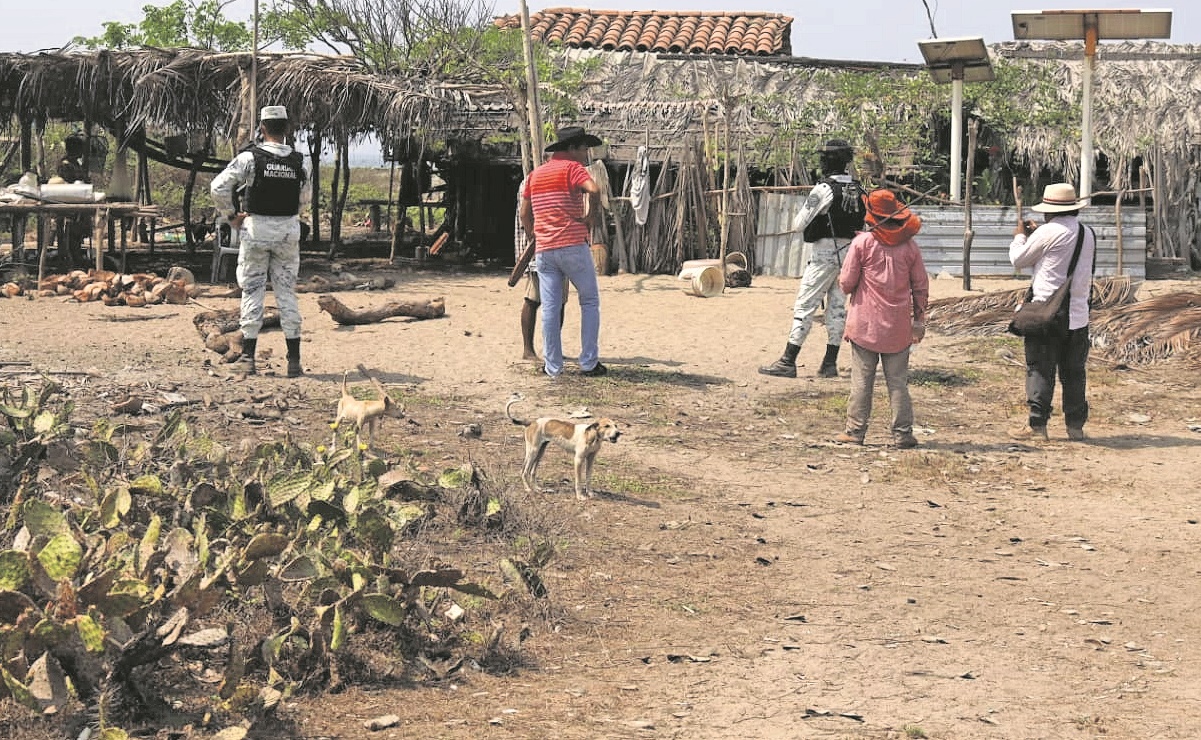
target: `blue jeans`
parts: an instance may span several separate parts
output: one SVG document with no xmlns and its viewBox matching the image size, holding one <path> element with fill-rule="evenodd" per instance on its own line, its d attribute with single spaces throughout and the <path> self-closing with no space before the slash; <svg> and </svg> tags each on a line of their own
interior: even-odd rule
<svg viewBox="0 0 1201 740">
<path fill-rule="evenodd" d="M 561 312 L 566 281 L 575 287 L 581 311 L 581 349 L 578 361 L 582 371 L 591 371 L 599 362 L 598 340 L 600 325 L 600 311 L 599 288 L 594 264 L 588 243 L 536 252 L 536 264 L 542 296 L 541 308 L 543 332 L 543 348 L 545 359 L 545 372 L 553 378 L 562 372 L 564 363 L 561 334 Z"/>
</svg>

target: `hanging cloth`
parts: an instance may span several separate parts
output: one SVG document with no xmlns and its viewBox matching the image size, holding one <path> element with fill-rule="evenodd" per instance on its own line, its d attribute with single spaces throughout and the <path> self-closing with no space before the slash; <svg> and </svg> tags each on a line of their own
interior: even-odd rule
<svg viewBox="0 0 1201 740">
<path fill-rule="evenodd" d="M 630 188 L 630 199 L 634 212 L 636 222 L 640 227 L 646 224 L 649 211 L 650 200 L 649 175 L 649 160 L 646 146 L 639 146 L 637 153 L 637 159 L 634 172 L 631 177 Z"/>
<path fill-rule="evenodd" d="M 597 159 L 587 166 L 587 170 L 600 191 L 600 204 L 603 209 L 607 211 L 611 210 L 610 200 L 611 194 L 611 187 L 607 167 L 603 160 Z"/>
<path fill-rule="evenodd" d="M 597 158 L 586 168 L 599 190 L 600 213 L 591 237 L 594 243 L 605 243 L 607 234 L 607 221 L 604 213 L 612 211 L 610 200 L 612 196 L 611 187 L 607 167 L 603 160 Z"/>
</svg>

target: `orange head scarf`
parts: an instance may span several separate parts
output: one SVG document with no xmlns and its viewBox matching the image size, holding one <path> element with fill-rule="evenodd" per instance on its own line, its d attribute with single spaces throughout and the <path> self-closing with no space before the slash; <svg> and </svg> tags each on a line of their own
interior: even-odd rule
<svg viewBox="0 0 1201 740">
<path fill-rule="evenodd" d="M 921 219 L 898 200 L 892 191 L 883 188 L 870 192 L 865 199 L 866 212 L 864 221 L 869 230 L 883 243 L 889 246 L 899 245 L 907 241 L 919 232 L 921 225 Z"/>
</svg>

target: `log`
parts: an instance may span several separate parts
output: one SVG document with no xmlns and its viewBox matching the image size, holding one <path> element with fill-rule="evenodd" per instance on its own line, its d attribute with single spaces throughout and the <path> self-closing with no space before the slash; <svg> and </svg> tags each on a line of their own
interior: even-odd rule
<svg viewBox="0 0 1201 740">
<path fill-rule="evenodd" d="M 384 290 L 393 287 L 395 283 L 394 279 L 380 276 L 369 278 L 355 278 L 351 279 L 343 278 L 332 280 L 319 276 L 314 276 L 308 281 L 296 284 L 296 293 L 311 293 L 316 292 L 321 293 L 337 291 L 366 290 Z"/>
<path fill-rule="evenodd" d="M 240 356 L 242 347 L 242 334 L 240 328 L 240 312 L 236 308 L 224 311 L 209 311 L 198 314 L 193 318 L 194 325 L 204 341 L 206 348 L 222 355 L 225 362 L 234 362 Z M 264 313 L 262 329 L 278 328 L 280 324 L 278 309 L 267 309 Z"/>
<path fill-rule="evenodd" d="M 318 298 L 319 309 L 329 313 L 335 322 L 341 325 L 361 325 L 379 322 L 394 316 L 404 316 L 419 319 L 439 318 L 445 316 L 445 306 L 443 296 L 422 301 L 396 301 L 387 303 L 381 306 L 359 310 L 350 309 L 332 296 L 323 295 Z"/>
<path fill-rule="evenodd" d="M 207 337 L 214 333 L 222 334 L 235 331 L 240 329 L 240 312 L 237 308 L 220 311 L 208 311 L 200 313 L 193 317 L 193 323 L 202 337 Z M 263 328 L 278 328 L 280 324 L 278 309 L 269 308 L 264 311 Z"/>
</svg>

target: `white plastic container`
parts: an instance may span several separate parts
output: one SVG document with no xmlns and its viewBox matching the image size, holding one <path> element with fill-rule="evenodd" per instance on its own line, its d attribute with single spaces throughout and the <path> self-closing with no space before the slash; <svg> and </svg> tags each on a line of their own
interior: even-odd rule
<svg viewBox="0 0 1201 740">
<path fill-rule="evenodd" d="M 702 260 L 687 261 L 678 276 L 678 280 L 685 282 L 682 288 L 686 294 L 699 297 L 714 297 L 721 294 L 725 289 L 724 273 L 718 265 L 690 264 L 697 262 L 706 262 Z"/>
<path fill-rule="evenodd" d="M 10 187 L 10 191 L 24 195 L 38 196 L 40 194 L 37 175 L 32 172 L 25 172 L 19 179 L 17 184 Z"/>
</svg>

